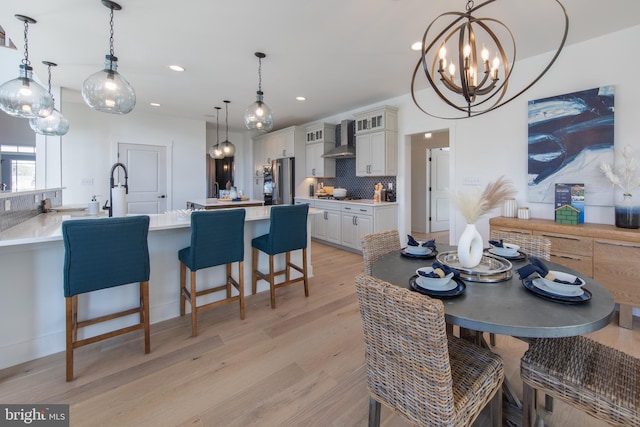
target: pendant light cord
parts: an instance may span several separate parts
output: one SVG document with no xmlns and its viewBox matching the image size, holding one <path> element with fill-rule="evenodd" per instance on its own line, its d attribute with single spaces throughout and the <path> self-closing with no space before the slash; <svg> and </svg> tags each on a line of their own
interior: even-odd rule
<svg viewBox="0 0 640 427">
<path fill-rule="evenodd" d="M 216 110 L 217 115 L 216 116 L 216 146 L 220 145 L 219 144 L 219 107 L 217 107 Z"/>
<path fill-rule="evenodd" d="M 52 94 L 52 86 L 51 82 L 52 78 L 52 74 L 51 69 L 52 65 L 48 65 L 48 89 L 49 93 L 54 101 L 55 103 L 55 99 Z"/>
<path fill-rule="evenodd" d="M 259 92 L 262 92 L 261 87 L 261 78 L 262 80 L 261 73 L 261 60 L 263 59 L 259 57 L 259 89 L 258 87 Z"/>
<path fill-rule="evenodd" d="M 229 101 L 223 101 L 225 102 L 226 112 L 226 121 L 225 119 L 226 127 L 226 141 L 229 142 L 228 133 L 228 105 Z"/>
<path fill-rule="evenodd" d="M 109 41 L 110 45 L 110 54 L 113 58 L 114 54 L 114 11 L 113 7 L 110 7 L 110 37 Z"/>
<path fill-rule="evenodd" d="M 25 19 L 24 24 L 24 58 L 21 62 L 26 66 L 30 66 L 29 56 L 28 51 L 28 33 L 29 23 Z"/>
</svg>

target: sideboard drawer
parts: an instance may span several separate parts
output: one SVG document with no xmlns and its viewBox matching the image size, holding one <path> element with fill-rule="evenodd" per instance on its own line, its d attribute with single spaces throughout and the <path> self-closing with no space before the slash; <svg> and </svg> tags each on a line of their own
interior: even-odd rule
<svg viewBox="0 0 640 427">
<path fill-rule="evenodd" d="M 492 232 L 505 232 L 518 234 L 527 235 L 532 235 L 532 231 L 530 230 L 518 228 L 513 228 L 502 226 L 493 226 L 493 224 L 490 228 Z"/>
<path fill-rule="evenodd" d="M 594 279 L 608 288 L 613 295 L 616 302 L 622 304 L 626 304 L 636 306 L 640 306 L 640 261 L 640 244 L 636 243 L 601 239 L 594 239 Z"/>
<path fill-rule="evenodd" d="M 589 277 L 593 277 L 593 258 L 590 256 L 586 256 L 556 252 L 552 250 L 550 257 L 551 261 L 575 270 L 580 273 Z M 553 248 L 553 243 L 551 247 Z"/>
<path fill-rule="evenodd" d="M 593 238 L 577 235 L 570 235 L 547 232 L 537 232 L 534 234 L 549 239 L 551 242 L 551 253 L 558 253 L 588 256 L 591 257 L 593 252 Z"/>
</svg>

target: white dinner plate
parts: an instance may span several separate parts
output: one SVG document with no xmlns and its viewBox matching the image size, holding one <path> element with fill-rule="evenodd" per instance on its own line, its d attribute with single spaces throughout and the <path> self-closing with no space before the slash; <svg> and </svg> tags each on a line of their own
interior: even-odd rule
<svg viewBox="0 0 640 427">
<path fill-rule="evenodd" d="M 506 257 L 515 257 L 519 255 L 519 254 L 518 250 L 506 250 L 503 248 L 497 248 L 493 247 L 488 250 L 489 254 L 490 253 L 497 256 Z"/>
<path fill-rule="evenodd" d="M 584 291 L 582 287 L 576 286 L 576 289 L 567 291 L 557 291 L 548 287 L 542 279 L 543 278 L 537 278 L 532 280 L 533 285 L 539 289 L 551 294 L 574 297 L 583 295 Z"/>
</svg>

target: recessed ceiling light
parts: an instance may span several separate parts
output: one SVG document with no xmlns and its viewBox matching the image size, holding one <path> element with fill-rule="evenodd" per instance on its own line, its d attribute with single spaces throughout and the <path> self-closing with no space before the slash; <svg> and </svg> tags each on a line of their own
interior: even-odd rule
<svg viewBox="0 0 640 427">
<path fill-rule="evenodd" d="M 160 107 L 161 105 L 160 103 L 152 102 L 151 101 L 150 106 L 156 107 Z"/>
<path fill-rule="evenodd" d="M 411 45 L 411 49 L 415 51 L 420 51 L 422 47 L 422 43 L 423 42 L 419 41 L 417 42 L 416 42 Z"/>
<path fill-rule="evenodd" d="M 181 72 L 185 71 L 184 67 L 183 67 L 179 65 L 170 65 L 169 68 L 174 71 Z"/>
<path fill-rule="evenodd" d="M 306 99 L 306 97 L 302 96 L 298 96 L 297 95 L 296 100 L 301 101 L 305 101 Z"/>
</svg>

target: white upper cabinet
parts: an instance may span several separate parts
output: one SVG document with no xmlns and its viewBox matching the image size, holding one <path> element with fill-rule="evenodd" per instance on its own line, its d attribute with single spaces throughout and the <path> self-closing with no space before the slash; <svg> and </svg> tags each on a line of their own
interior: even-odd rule
<svg viewBox="0 0 640 427">
<path fill-rule="evenodd" d="M 371 110 L 365 111 L 356 115 L 356 176 L 395 176 L 397 172 L 397 108 L 385 106 Z"/>
<path fill-rule="evenodd" d="M 317 123 L 305 127 L 306 143 L 306 177 L 335 177 L 335 159 L 325 158 L 321 156 L 334 148 L 335 148 L 335 125 L 323 123 Z"/>
</svg>

